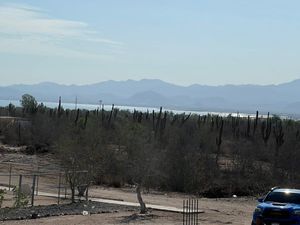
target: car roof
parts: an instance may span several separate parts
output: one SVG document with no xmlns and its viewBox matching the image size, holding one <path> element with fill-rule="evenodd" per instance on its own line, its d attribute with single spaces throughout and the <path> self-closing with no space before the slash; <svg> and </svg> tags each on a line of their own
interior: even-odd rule
<svg viewBox="0 0 300 225">
<path fill-rule="evenodd" d="M 300 189 L 293 189 L 283 188 L 279 188 L 272 191 L 275 192 L 280 192 L 295 193 L 300 194 Z"/>
</svg>

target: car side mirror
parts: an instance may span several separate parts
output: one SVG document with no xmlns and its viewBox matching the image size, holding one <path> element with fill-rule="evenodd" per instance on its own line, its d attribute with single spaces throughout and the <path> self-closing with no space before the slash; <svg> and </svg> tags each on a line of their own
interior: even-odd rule
<svg viewBox="0 0 300 225">
<path fill-rule="evenodd" d="M 260 204 L 261 203 L 263 202 L 264 198 L 260 197 L 262 198 L 258 198 L 257 200 Z"/>
</svg>

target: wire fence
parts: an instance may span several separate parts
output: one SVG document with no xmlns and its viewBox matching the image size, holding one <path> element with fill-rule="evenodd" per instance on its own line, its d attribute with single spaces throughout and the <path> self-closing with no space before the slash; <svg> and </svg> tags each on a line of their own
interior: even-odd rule
<svg viewBox="0 0 300 225">
<path fill-rule="evenodd" d="M 6 163 L 2 162 L 0 170 L 0 189 L 5 189 L 7 192 L 7 199 L 8 203 L 11 198 L 10 204 L 6 203 L 8 207 L 20 201 L 20 198 L 25 198 L 28 205 L 34 206 L 35 205 L 46 205 L 53 204 L 70 203 L 72 199 L 72 192 L 74 195 L 74 200 L 82 200 L 80 199 L 88 200 L 88 185 L 76 183 L 71 187 L 68 174 L 72 172 L 73 177 L 86 177 L 87 171 L 70 171 L 48 170 L 43 170 L 31 164 L 11 163 Z M 73 187 L 74 191 L 71 191 Z"/>
</svg>

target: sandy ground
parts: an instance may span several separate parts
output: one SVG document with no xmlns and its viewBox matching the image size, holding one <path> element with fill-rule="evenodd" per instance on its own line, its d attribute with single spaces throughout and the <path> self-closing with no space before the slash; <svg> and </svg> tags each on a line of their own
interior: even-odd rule
<svg viewBox="0 0 300 225">
<path fill-rule="evenodd" d="M 238 225 L 245 224 L 251 224 L 252 213 L 254 209 L 256 204 L 256 200 L 254 198 L 245 197 L 231 198 L 213 199 L 203 198 L 199 199 L 199 208 L 205 212 L 199 216 L 199 221 L 201 221 L 201 224 L 234 224 Z M 178 208 L 182 208 L 183 200 L 189 198 L 195 197 L 178 193 L 163 193 L 157 192 L 155 193 L 149 193 L 151 194 L 144 193 L 143 198 L 146 203 L 151 204 L 169 206 L 177 207 Z M 121 189 L 101 187 L 92 187 L 90 191 L 90 195 L 97 197 L 122 200 L 130 202 L 137 202 L 135 193 L 133 189 L 125 188 Z"/>
<path fill-rule="evenodd" d="M 102 214 L 87 216 L 65 216 L 45 218 L 34 220 L 12 221 L 0 222 L 0 224 L 14 225 L 21 224 L 27 225 L 31 224 L 36 225 L 40 224 L 51 225 L 55 224 L 56 225 L 90 225 L 97 224 L 101 225 L 134 224 L 146 224 L 150 225 L 154 224 L 161 225 L 178 225 L 182 224 L 181 218 L 179 215 L 170 213 L 155 212 L 153 217 L 150 217 L 144 220 L 134 220 L 128 221 L 128 217 L 133 214 L 128 212 L 124 213 L 122 212 L 120 213 L 116 213 Z"/>
<path fill-rule="evenodd" d="M 100 214 L 88 216 L 83 216 L 79 215 L 73 216 L 64 216 L 44 218 L 33 220 L 10 221 L 0 222 L 0 224 L 14 225 L 18 224 L 27 225 L 31 224 L 35 225 L 39 224 L 60 225 L 91 225 L 95 224 L 104 225 L 134 224 L 163 225 L 182 225 L 182 215 L 174 213 L 171 213 L 154 211 L 152 213 L 153 217 L 145 220 L 132 220 L 128 221 L 128 217 L 132 215 L 132 212 L 122 212 L 116 213 Z M 232 221 L 225 215 L 214 218 L 212 215 L 207 214 L 203 214 L 199 219 L 199 224 L 202 225 L 240 224 L 241 225 L 245 224 L 250 225 L 250 221 L 249 221 L 244 218 L 240 217 L 240 221 L 236 223 Z"/>
<path fill-rule="evenodd" d="M 236 225 L 247 224 L 251 224 L 251 215 L 256 203 L 255 199 L 247 198 L 210 199 L 203 198 L 199 199 L 199 208 L 205 211 L 199 215 L 199 223 L 202 225 L 210 225 L 232 224 Z M 24 221 L 7 221 L 2 224 L 63 224 L 84 224 L 88 225 L 93 224 L 159 224 L 182 224 L 182 215 L 179 213 L 172 213 L 156 211 L 150 212 L 156 216 L 152 219 L 140 221 L 122 222 L 126 217 L 131 215 L 133 212 L 121 212 L 109 214 L 103 214 L 87 216 L 68 216 L 45 218 L 36 220 Z M 173 206 L 181 208 L 183 199 L 185 199 L 190 196 L 174 193 L 162 194 L 160 193 L 152 194 L 143 194 L 146 203 L 168 206 Z M 136 202 L 136 196 L 132 189 L 120 189 L 100 187 L 95 187 L 90 190 L 95 196 L 107 198 L 124 200 L 132 202 Z M 38 197 L 37 204 L 51 204 L 55 203 L 55 199 L 42 197 Z"/>
<path fill-rule="evenodd" d="M 199 208 L 205 212 L 199 215 L 199 224 L 204 225 L 212 225 L 231 224 L 236 225 L 251 224 L 251 216 L 256 204 L 255 198 L 239 198 L 215 199 L 211 199 L 203 198 L 199 199 Z M 107 225 L 119 224 L 182 224 L 182 215 L 178 213 L 172 213 L 153 211 L 154 217 L 150 219 L 127 222 L 122 221 L 133 213 L 131 212 L 121 212 L 109 214 L 103 214 L 87 216 L 67 216 L 44 218 L 36 220 L 24 221 L 12 221 L 0 222 L 0 224 L 53 224 L 60 225 L 83 224 L 109 224 Z M 134 188 L 120 188 L 122 189 L 94 186 L 90 188 L 89 193 L 91 197 L 103 198 L 133 202 L 137 202 L 137 200 Z M 143 196 L 145 203 L 182 208 L 183 200 L 195 196 L 190 196 L 178 193 L 166 193 L 150 191 L 150 193 L 144 193 Z M 7 159 L 12 162 L 16 161 L 20 163 L 25 163 L 32 164 L 32 156 L 27 156 L 14 153 L 12 154 L 3 154 L 0 160 L 0 173 L 3 172 L 7 173 L 7 165 L 2 164 L 1 161 L 3 162 Z M 57 180 L 51 178 L 51 179 L 44 178 L 40 180 L 39 188 L 42 190 L 47 191 L 51 190 L 56 193 Z M 39 197 L 36 204 L 47 204 L 55 203 L 56 199 L 50 199 Z M 0 183 L 7 183 L 7 177 L 3 176 L 0 176 Z M 43 161 L 40 157 L 37 161 Z M 30 178 L 28 178 L 28 183 L 30 183 Z M 22 168 L 18 168 L 18 170 L 22 170 Z"/>
</svg>

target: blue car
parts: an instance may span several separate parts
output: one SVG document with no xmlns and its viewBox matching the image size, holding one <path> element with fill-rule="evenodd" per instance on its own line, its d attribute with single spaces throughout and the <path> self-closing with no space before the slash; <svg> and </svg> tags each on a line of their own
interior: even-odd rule
<svg viewBox="0 0 300 225">
<path fill-rule="evenodd" d="M 300 190 L 298 189 L 273 188 L 264 198 L 258 199 L 259 203 L 254 211 L 253 216 L 252 225 L 300 225 Z"/>
</svg>

